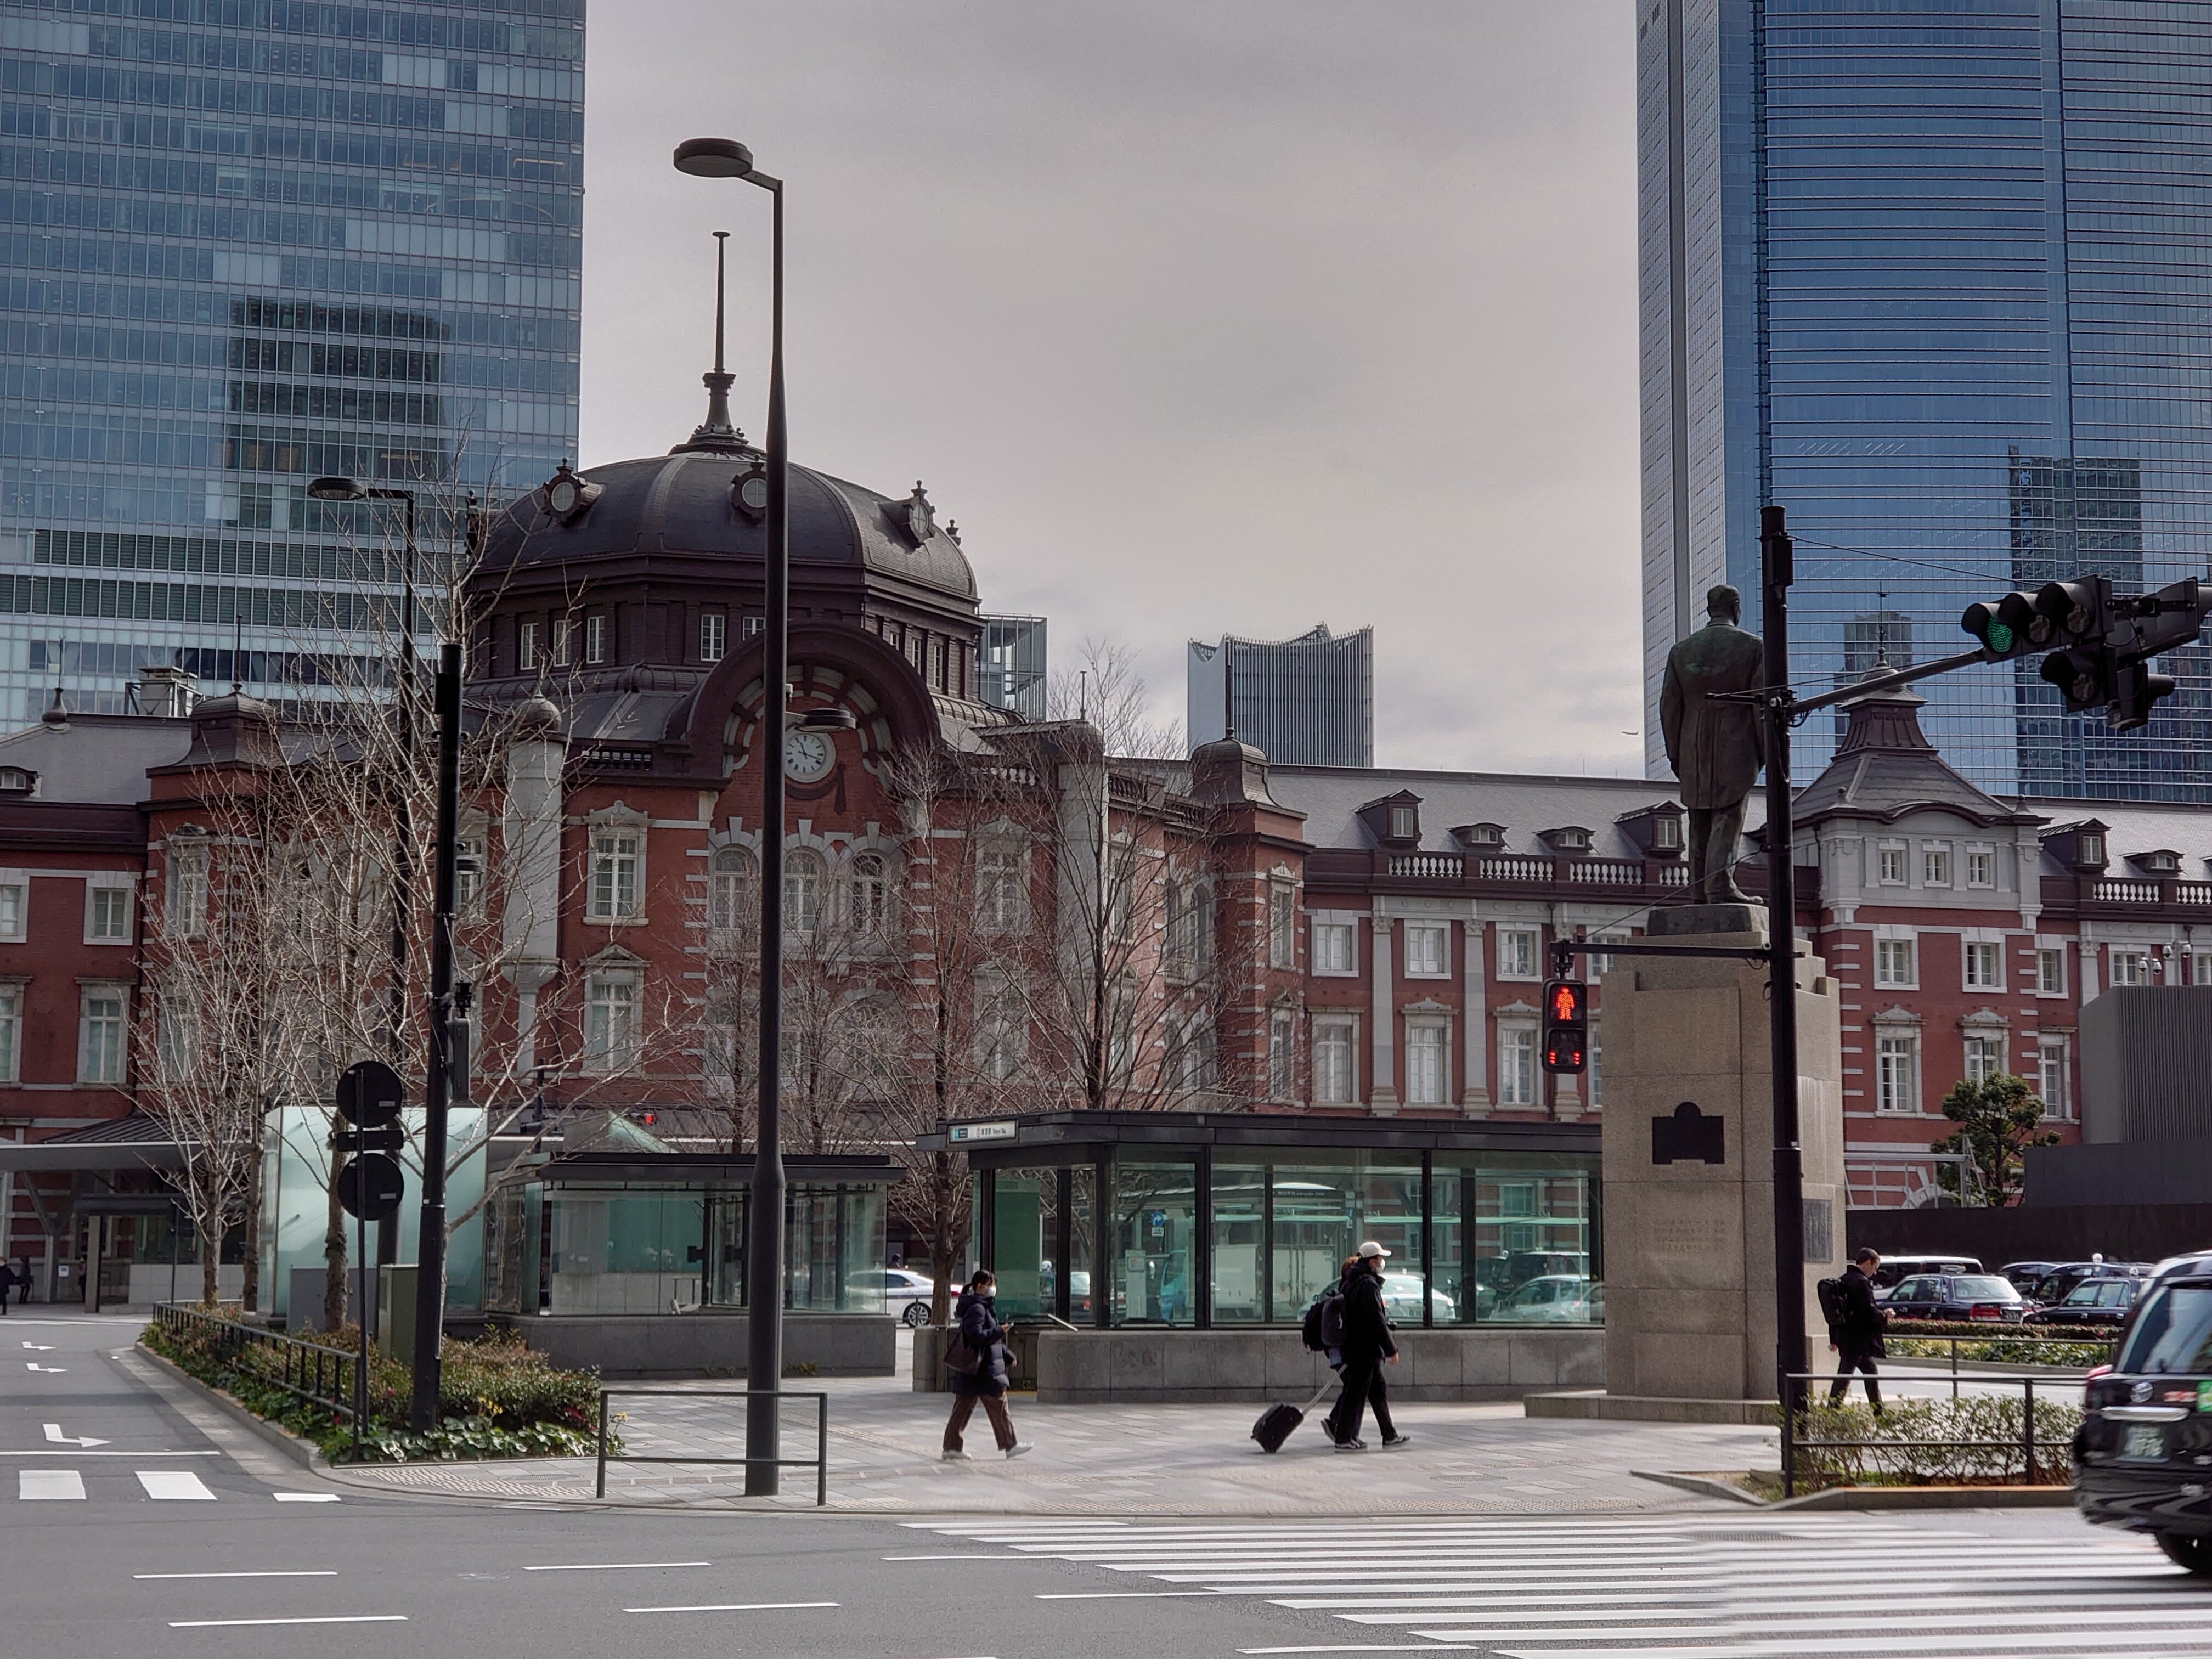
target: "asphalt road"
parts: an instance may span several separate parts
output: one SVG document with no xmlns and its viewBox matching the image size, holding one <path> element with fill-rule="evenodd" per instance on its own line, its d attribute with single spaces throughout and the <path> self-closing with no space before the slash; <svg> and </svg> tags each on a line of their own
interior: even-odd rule
<svg viewBox="0 0 2212 1659">
<path fill-rule="evenodd" d="M 387 1655 L 546 1659 L 694 1650 L 845 1659 L 1046 1659 L 1046 1656 L 1219 1656 L 1447 1651 L 1545 1659 L 1619 1659 L 1628 1655 L 2141 1653 L 2212 1655 L 2212 1595 L 2139 1544 L 2083 1528 L 2068 1513 L 1773 1516 L 1719 1506 L 1698 1513 L 1358 1521 L 947 1516 L 900 1522 L 873 1516 L 557 1510 L 373 1495 L 316 1480 L 191 1404 L 170 1405 L 122 1360 L 137 1322 L 15 1316 L 0 1329 L 0 1655 L 9 1659 Z M 1875 1619 L 1863 1588 L 1911 1582 L 1927 1594 Z"/>
</svg>

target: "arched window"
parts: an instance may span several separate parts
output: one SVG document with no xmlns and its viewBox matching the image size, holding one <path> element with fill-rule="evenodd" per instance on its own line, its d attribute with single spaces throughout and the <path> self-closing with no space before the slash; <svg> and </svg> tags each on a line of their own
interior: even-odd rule
<svg viewBox="0 0 2212 1659">
<path fill-rule="evenodd" d="M 851 919 L 854 928 L 861 932 L 872 933 L 884 930 L 890 917 L 890 891 L 887 862 L 880 854 L 861 853 L 853 860 L 851 884 Z"/>
<path fill-rule="evenodd" d="M 810 849 L 799 848 L 787 854 L 784 873 L 784 923 L 787 929 L 804 933 L 812 933 L 822 925 L 825 875 L 821 857 Z"/>
<path fill-rule="evenodd" d="M 756 870 L 752 854 L 742 847 L 724 847 L 714 854 L 709 875 L 708 919 L 710 931 L 716 935 L 734 935 L 743 927 L 753 902 Z"/>
</svg>

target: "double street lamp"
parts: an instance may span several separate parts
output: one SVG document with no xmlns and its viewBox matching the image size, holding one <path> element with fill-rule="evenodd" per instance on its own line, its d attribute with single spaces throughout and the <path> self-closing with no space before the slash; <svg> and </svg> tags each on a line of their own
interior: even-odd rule
<svg viewBox="0 0 2212 1659">
<path fill-rule="evenodd" d="M 756 1160 L 751 1181 L 747 1294 L 749 1302 L 745 1490 L 749 1495 L 774 1495 L 779 1489 L 779 1399 L 782 1360 L 782 1294 L 786 1180 L 781 1148 L 780 1115 L 783 871 L 786 794 L 782 750 L 788 703 L 788 458 L 783 371 L 783 182 L 757 169 L 748 148 L 726 137 L 695 137 L 678 144 L 672 157 L 677 170 L 694 177 L 744 179 L 768 191 L 772 199 L 771 355 L 765 442 L 766 472 L 763 708 L 762 714 L 761 964 Z M 709 385 L 718 404 L 727 390 L 719 352 Z"/>
</svg>

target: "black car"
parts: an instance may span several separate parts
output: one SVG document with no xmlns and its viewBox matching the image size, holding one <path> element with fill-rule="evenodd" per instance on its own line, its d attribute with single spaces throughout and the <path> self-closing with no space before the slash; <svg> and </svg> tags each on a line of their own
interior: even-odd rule
<svg viewBox="0 0 2212 1659">
<path fill-rule="evenodd" d="M 2075 1503 L 2085 1520 L 2152 1534 L 2168 1558 L 2199 1576 L 2212 1577 L 2212 1255 L 2179 1263 L 2148 1284 L 2120 1340 L 2114 1365 L 2091 1372 L 2086 1389 L 2086 1415 L 2073 1443 Z"/>
<path fill-rule="evenodd" d="M 2008 1280 L 1996 1274 L 1978 1273 L 1922 1273 L 1906 1279 L 1897 1285 L 1882 1304 L 1892 1318 L 1957 1321 L 1966 1320 L 2019 1322 L 2030 1305 Z"/>
<path fill-rule="evenodd" d="M 2045 1277 L 2064 1264 L 2045 1261 L 2032 1261 L 2004 1264 L 1997 1271 L 2025 1295 L 2031 1296 Z"/>
<path fill-rule="evenodd" d="M 2032 1325 L 2091 1325 L 2117 1328 L 2124 1326 L 2142 1293 L 2151 1281 L 2146 1277 L 2115 1273 L 2081 1279 L 2058 1302 L 2041 1305 L 2027 1313 L 2026 1322 Z"/>
<path fill-rule="evenodd" d="M 2113 1275 L 2148 1276 L 2151 1270 L 2148 1264 L 2112 1262 L 2096 1256 L 2088 1261 L 2057 1264 L 2027 1292 L 2033 1301 L 2045 1307 L 2062 1303 L 2079 1284 L 2087 1279 Z"/>
</svg>

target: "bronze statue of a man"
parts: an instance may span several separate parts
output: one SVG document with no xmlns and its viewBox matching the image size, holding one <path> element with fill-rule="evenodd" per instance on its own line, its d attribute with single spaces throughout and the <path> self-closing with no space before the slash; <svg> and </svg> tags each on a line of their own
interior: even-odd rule
<svg viewBox="0 0 2212 1659">
<path fill-rule="evenodd" d="M 1659 709 L 1666 753 L 1681 784 L 1681 797 L 1689 816 L 1688 850 L 1693 896 L 1699 903 L 1745 902 L 1747 898 L 1732 875 L 1747 798 L 1764 762 L 1765 716 L 1755 701 L 1712 701 L 1713 694 L 1748 690 L 1762 684 L 1764 653 L 1760 638 L 1738 627 L 1741 603 L 1736 588 L 1723 584 L 1709 590 L 1707 625 L 1674 646 L 1668 658 Z"/>
</svg>

